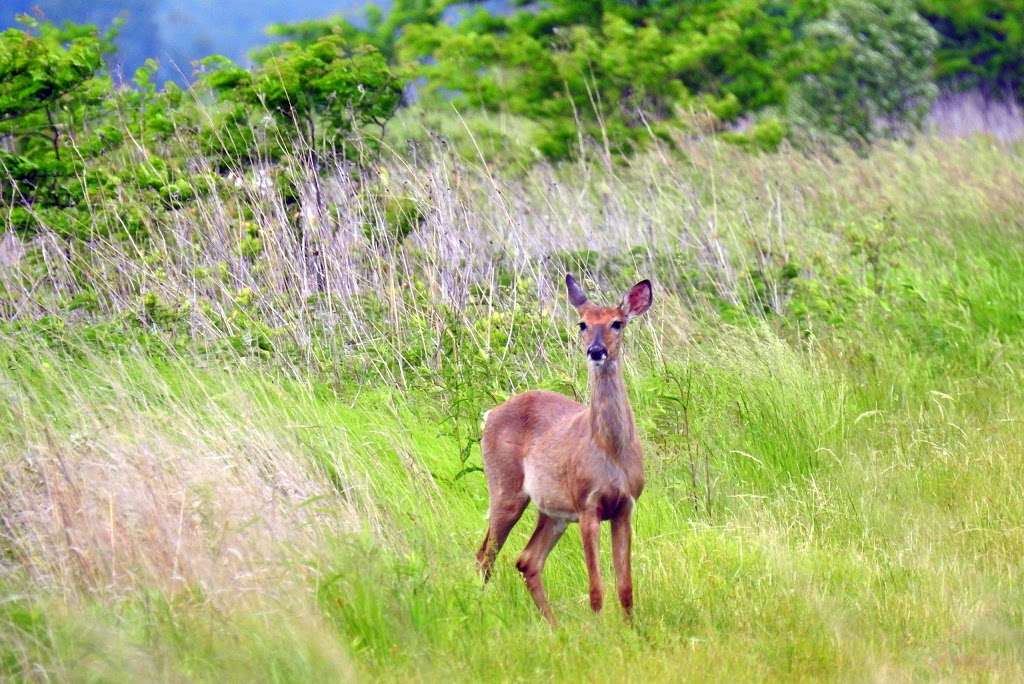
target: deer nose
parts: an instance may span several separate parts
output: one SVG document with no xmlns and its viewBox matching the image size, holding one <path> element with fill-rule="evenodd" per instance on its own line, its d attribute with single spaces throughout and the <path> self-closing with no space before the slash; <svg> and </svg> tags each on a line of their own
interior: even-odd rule
<svg viewBox="0 0 1024 684">
<path fill-rule="evenodd" d="M 607 355 L 607 349 L 602 345 L 596 344 L 590 346 L 587 351 L 589 358 L 595 361 L 602 361 Z"/>
</svg>

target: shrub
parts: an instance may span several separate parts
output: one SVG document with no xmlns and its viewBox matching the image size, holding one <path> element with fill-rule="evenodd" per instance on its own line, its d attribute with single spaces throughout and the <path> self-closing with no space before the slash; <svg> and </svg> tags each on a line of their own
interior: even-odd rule
<svg viewBox="0 0 1024 684">
<path fill-rule="evenodd" d="M 813 47 L 814 61 L 807 74 L 798 81 L 789 101 L 789 112 L 796 130 L 807 136 L 819 134 L 838 137 L 857 144 L 870 142 L 881 137 L 899 136 L 922 123 L 938 90 L 930 78 L 938 36 L 905 1 L 887 2 L 880 0 L 839 0 L 825 18 L 808 26 L 807 37 Z"/>
<path fill-rule="evenodd" d="M 554 158 L 569 156 L 582 136 L 601 141 L 608 147 L 627 152 L 646 139 L 663 137 L 661 121 L 678 121 L 680 111 L 695 107 L 709 112 L 719 123 L 732 121 L 746 113 L 783 103 L 794 68 L 799 68 L 803 48 L 797 28 L 820 14 L 815 3 L 798 3 L 788 10 L 763 1 L 629 4 L 617 2 L 585 3 L 574 0 L 557 0 L 535 10 L 498 18 L 481 10 L 455 27 L 434 23 L 409 26 L 399 41 L 399 57 L 426 80 L 421 95 L 426 106 L 449 99 L 458 107 L 508 112 L 541 123 L 532 142 L 543 155 Z"/>
</svg>

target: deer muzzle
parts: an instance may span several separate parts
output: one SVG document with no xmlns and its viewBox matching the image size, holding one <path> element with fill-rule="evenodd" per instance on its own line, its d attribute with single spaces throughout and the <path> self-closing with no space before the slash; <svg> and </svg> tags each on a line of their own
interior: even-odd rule
<svg viewBox="0 0 1024 684">
<path fill-rule="evenodd" d="M 607 357 L 608 353 L 606 347 L 600 344 L 592 344 L 587 351 L 588 357 L 593 361 L 598 362 L 602 361 Z"/>
</svg>

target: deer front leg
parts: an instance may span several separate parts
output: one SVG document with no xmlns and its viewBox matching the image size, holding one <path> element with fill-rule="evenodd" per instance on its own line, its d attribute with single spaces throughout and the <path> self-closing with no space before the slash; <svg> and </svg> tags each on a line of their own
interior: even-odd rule
<svg viewBox="0 0 1024 684">
<path fill-rule="evenodd" d="M 631 570 L 631 518 L 632 506 L 624 507 L 624 510 L 611 521 L 612 533 L 613 561 L 616 573 L 617 588 L 620 602 L 628 620 L 632 618 L 633 592 Z"/>
<path fill-rule="evenodd" d="M 589 591 L 591 608 L 594 612 L 598 612 L 602 609 L 603 595 L 598 558 L 600 523 L 600 519 L 595 511 L 588 511 L 580 516 L 579 521 L 585 558 L 589 577 Z"/>
</svg>

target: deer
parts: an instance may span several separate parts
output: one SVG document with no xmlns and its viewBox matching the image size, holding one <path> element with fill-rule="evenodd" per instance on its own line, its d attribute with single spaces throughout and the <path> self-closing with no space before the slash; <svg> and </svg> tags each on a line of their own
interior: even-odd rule
<svg viewBox="0 0 1024 684">
<path fill-rule="evenodd" d="M 610 521 L 613 562 L 619 601 L 627 621 L 633 620 L 633 588 L 631 570 L 631 523 L 634 506 L 644 487 L 642 452 L 624 382 L 621 363 L 624 331 L 629 322 L 647 311 L 653 302 L 652 282 L 644 280 L 631 287 L 618 306 L 599 306 L 591 303 L 571 273 L 565 279 L 569 301 L 579 314 L 579 333 L 589 368 L 589 405 L 585 405 L 556 392 L 532 390 L 514 396 L 486 413 L 481 440 L 484 473 L 489 497 L 487 530 L 475 559 L 486 586 L 501 547 L 532 500 L 539 512 L 536 526 L 516 565 L 539 611 L 552 626 L 557 624 L 543 587 L 541 575 L 546 559 L 571 521 L 579 523 L 589 581 L 590 608 L 596 613 L 602 610 L 603 590 L 598 562 L 600 522 Z"/>
</svg>

